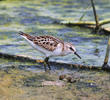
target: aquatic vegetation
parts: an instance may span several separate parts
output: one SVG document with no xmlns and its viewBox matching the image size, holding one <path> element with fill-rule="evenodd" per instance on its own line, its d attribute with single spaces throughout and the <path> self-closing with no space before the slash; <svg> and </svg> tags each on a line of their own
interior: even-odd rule
<svg viewBox="0 0 110 100">
<path fill-rule="evenodd" d="M 107 40 L 106 36 L 101 36 L 97 34 L 97 35 L 91 33 L 91 30 L 74 26 L 76 27 L 69 27 L 55 24 L 55 21 L 63 20 L 66 21 L 72 21 L 79 20 L 86 7 L 88 7 L 89 1 L 83 0 L 59 0 L 61 1 L 55 0 L 2 0 L 0 3 L 0 52 L 18 55 L 23 55 L 38 59 L 43 59 L 44 56 L 40 53 L 31 48 L 18 34 L 19 31 L 23 31 L 33 35 L 52 35 L 60 38 L 65 41 L 73 43 L 76 47 L 83 60 L 76 59 L 76 56 L 70 55 L 63 57 L 53 58 L 49 60 L 51 61 L 62 62 L 80 64 L 101 66 L 103 62 L 105 54 L 106 48 Z M 13 60 L 0 59 L 0 99 L 3 100 L 18 100 L 45 100 L 43 99 L 52 100 L 60 100 L 58 99 L 67 100 L 80 100 L 84 99 L 93 100 L 109 100 L 110 98 L 109 93 L 110 95 L 110 74 L 103 71 L 95 72 L 97 71 L 84 70 L 64 68 L 62 65 L 60 69 L 53 65 L 52 73 L 48 74 L 43 72 L 43 66 L 38 64 L 34 64 L 25 62 L 21 62 Z M 100 16 L 99 15 L 99 20 L 108 19 L 110 14 L 109 11 L 110 0 L 97 1 L 95 0 L 96 4 L 97 12 Z M 50 81 L 54 82 L 58 81 L 61 74 L 69 74 L 75 76 L 72 77 L 75 82 L 71 83 L 68 82 L 64 80 L 61 80 L 65 82 L 65 87 L 53 86 L 42 86 L 42 82 L 46 81 Z M 85 20 L 92 21 L 95 19 L 92 16 L 92 8 L 86 9 L 86 14 L 82 20 L 85 21 Z M 105 27 L 109 27 L 109 24 L 104 26 Z M 79 80 L 75 79 L 74 77 L 78 77 Z M 86 63 L 83 62 L 86 61 Z"/>
</svg>

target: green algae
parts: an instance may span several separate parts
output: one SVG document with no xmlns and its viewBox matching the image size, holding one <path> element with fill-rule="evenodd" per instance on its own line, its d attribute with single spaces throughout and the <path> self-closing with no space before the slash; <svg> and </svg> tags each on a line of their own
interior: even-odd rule
<svg viewBox="0 0 110 100">
<path fill-rule="evenodd" d="M 72 61 L 73 55 L 69 55 L 65 57 L 61 57 L 51 58 L 50 60 L 65 62 L 70 63 L 75 63 L 82 64 L 84 59 L 85 62 L 86 60 L 86 64 L 93 65 L 102 65 L 107 42 L 106 36 L 95 35 L 91 33 L 91 30 L 78 27 L 74 27 L 70 28 L 62 25 L 58 25 L 54 24 L 55 20 L 73 21 L 77 20 L 78 21 L 83 12 L 87 5 L 83 6 L 81 1 L 80 2 L 75 0 L 71 1 L 66 0 L 56 1 L 47 0 L 49 1 L 43 0 L 23 0 L 25 1 L 19 0 L 6 0 L 4 1 L 0 1 L 0 52 L 18 55 L 23 55 L 38 59 L 42 59 L 45 57 L 40 53 L 33 49 L 17 34 L 19 31 L 23 31 L 33 35 L 52 35 L 60 38 L 65 41 L 72 42 L 76 47 L 83 60 L 79 60 L 74 55 L 74 59 Z M 55 66 L 52 66 L 52 70 L 51 74 L 49 73 L 45 73 L 42 65 L 35 64 L 24 62 L 14 61 L 12 60 L 0 59 L 0 100 L 57 100 L 110 100 L 110 85 L 109 87 L 110 80 L 110 74 L 102 71 L 98 72 L 85 70 L 82 71 L 78 69 L 76 70 L 71 70 L 63 68 L 64 69 L 54 69 Z M 52 86 L 42 86 L 42 81 L 57 81 L 59 78 L 59 74 L 65 73 L 70 73 L 74 76 L 78 76 L 80 80 L 74 83 L 70 83 L 66 82 L 64 87 Z M 100 1 L 100 3 L 96 5 L 97 10 L 98 14 L 100 14 L 99 18 L 102 19 L 108 18 L 110 14 L 109 14 L 108 10 L 109 6 L 108 0 Z M 93 21 L 92 12 L 91 8 L 89 8 L 83 20 L 88 20 Z M 55 72 L 52 71 L 55 70 Z"/>
<path fill-rule="evenodd" d="M 18 67 L 12 68 L 12 70 L 10 65 L 10 68 L 7 68 L 0 70 L 0 94 L 1 100 L 6 100 L 4 99 L 13 100 L 16 98 L 18 100 L 25 100 L 23 99 L 30 100 L 34 99 L 32 100 L 38 99 L 43 100 L 44 98 L 50 100 L 57 100 L 61 99 L 66 100 L 71 100 L 84 99 L 82 98 L 93 100 L 91 99 L 95 99 L 100 100 L 101 98 L 106 99 L 110 99 L 109 94 L 110 90 L 109 84 L 110 80 L 109 77 L 110 77 L 109 73 L 101 72 L 97 72 L 97 74 L 94 70 L 93 72 L 87 71 L 75 71 L 77 72 L 73 73 L 73 76 L 75 76 L 79 75 L 79 79 L 81 80 L 74 82 L 76 83 L 64 83 L 67 84 L 63 87 L 55 86 L 42 86 L 42 81 L 54 81 L 58 80 L 58 75 L 57 73 L 51 74 L 42 72 L 38 73 L 30 71 L 23 70 Z"/>
</svg>

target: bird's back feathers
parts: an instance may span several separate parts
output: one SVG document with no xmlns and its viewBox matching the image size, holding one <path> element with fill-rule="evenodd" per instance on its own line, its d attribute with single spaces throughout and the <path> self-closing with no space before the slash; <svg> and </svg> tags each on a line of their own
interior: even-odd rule
<svg viewBox="0 0 110 100">
<path fill-rule="evenodd" d="M 22 32 L 18 33 L 22 36 L 23 36 L 34 43 L 34 44 L 46 49 L 46 50 L 50 51 L 54 51 L 59 43 L 63 43 L 63 40 L 61 40 L 52 36 L 47 35 L 41 36 L 32 36 L 28 34 Z"/>
</svg>

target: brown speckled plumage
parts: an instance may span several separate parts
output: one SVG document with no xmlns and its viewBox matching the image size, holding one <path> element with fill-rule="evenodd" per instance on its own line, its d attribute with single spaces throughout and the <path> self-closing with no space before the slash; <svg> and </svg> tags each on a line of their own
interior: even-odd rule
<svg viewBox="0 0 110 100">
<path fill-rule="evenodd" d="M 48 50 L 49 51 L 54 51 L 56 48 L 58 43 L 62 43 L 63 45 L 63 40 L 61 40 L 52 36 L 44 35 L 46 36 L 32 36 L 28 34 L 22 32 L 19 34 L 24 36 L 35 44 Z"/>
</svg>

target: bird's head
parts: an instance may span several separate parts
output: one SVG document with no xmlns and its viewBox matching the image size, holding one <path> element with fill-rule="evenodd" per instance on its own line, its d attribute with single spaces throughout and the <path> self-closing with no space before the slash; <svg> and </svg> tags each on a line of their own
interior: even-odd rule
<svg viewBox="0 0 110 100">
<path fill-rule="evenodd" d="M 74 53 L 77 57 L 81 59 L 81 58 L 78 53 L 77 53 L 75 48 L 73 44 L 69 43 L 65 43 L 66 45 L 65 44 L 66 48 L 66 51 L 69 53 Z"/>
</svg>

